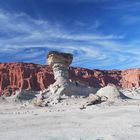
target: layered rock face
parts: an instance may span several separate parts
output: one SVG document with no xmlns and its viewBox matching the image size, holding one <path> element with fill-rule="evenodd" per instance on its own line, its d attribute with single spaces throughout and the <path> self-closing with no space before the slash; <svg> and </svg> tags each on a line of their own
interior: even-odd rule
<svg viewBox="0 0 140 140">
<path fill-rule="evenodd" d="M 23 90 L 21 89 L 33 90 L 38 91 L 46 89 L 50 84 L 54 83 L 55 79 L 54 81 L 53 73 L 51 68 L 47 66 L 40 65 L 29 63 L 0 63 L 0 95 L 4 94 L 4 95 L 8 96 L 14 94 L 15 92 L 15 90 Z"/>
<path fill-rule="evenodd" d="M 138 87 L 136 88 L 140 87 L 140 69 L 136 68 L 138 69 L 130 69 L 121 71 L 121 78 L 120 83 L 121 81 L 121 87 L 126 88 Z"/>
<path fill-rule="evenodd" d="M 9 95 L 14 94 L 14 91 L 20 89 L 29 89 L 37 91 L 46 89 L 51 84 L 55 82 L 52 69 L 48 66 L 35 64 L 29 63 L 0 63 L 0 95 L 2 94 Z M 140 69 L 136 69 L 118 70 L 99 70 L 95 69 L 93 70 L 82 68 L 76 68 L 70 67 L 69 70 L 69 78 L 73 81 L 80 81 L 80 82 L 96 88 L 104 87 L 105 86 L 109 84 L 107 83 L 111 83 L 117 86 L 117 87 L 124 88 L 140 87 Z"/>
<path fill-rule="evenodd" d="M 70 74 L 74 80 L 80 80 L 82 82 L 86 83 L 90 86 L 96 87 L 99 88 L 107 86 L 109 84 L 113 84 L 120 88 L 126 89 L 136 87 L 136 88 L 140 87 L 140 68 L 136 68 L 123 70 L 101 70 L 95 69 L 91 70 L 82 68 L 71 68 Z"/>
</svg>

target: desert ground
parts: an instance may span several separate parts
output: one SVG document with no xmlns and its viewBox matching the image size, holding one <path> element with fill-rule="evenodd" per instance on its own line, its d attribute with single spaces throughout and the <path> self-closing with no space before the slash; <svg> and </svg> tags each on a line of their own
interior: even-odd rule
<svg viewBox="0 0 140 140">
<path fill-rule="evenodd" d="M 38 140 L 139 140 L 140 138 L 140 100 L 139 102 L 140 96 L 140 90 L 131 91 L 127 90 L 126 92 L 122 91 L 134 99 L 121 102 L 113 103 L 105 103 L 93 105 L 88 107 L 84 109 L 80 109 L 81 104 L 86 100 L 82 98 L 73 98 L 65 100 L 62 102 L 51 107 L 36 107 L 28 103 L 11 103 L 1 102 L 0 107 L 0 140 L 32 140 L 30 139 Z"/>
</svg>

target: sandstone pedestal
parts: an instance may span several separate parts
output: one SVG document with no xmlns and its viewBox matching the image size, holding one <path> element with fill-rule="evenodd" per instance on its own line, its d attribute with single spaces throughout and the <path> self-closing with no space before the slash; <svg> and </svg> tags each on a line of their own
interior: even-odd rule
<svg viewBox="0 0 140 140">
<path fill-rule="evenodd" d="M 69 73 L 68 68 L 69 70 L 69 65 L 71 64 L 73 59 L 73 55 L 68 53 L 64 53 L 53 51 L 52 51 L 48 53 L 47 58 L 47 63 L 52 67 L 54 75 L 55 80 L 56 80 L 54 84 L 50 85 L 47 90 L 42 96 L 42 99 L 48 101 L 46 102 L 51 102 L 53 101 L 58 102 L 61 97 L 64 96 L 86 96 L 90 94 L 91 93 L 95 93 L 97 91 L 96 89 L 79 83 L 75 81 L 73 81 L 73 82 L 69 80 Z"/>
</svg>

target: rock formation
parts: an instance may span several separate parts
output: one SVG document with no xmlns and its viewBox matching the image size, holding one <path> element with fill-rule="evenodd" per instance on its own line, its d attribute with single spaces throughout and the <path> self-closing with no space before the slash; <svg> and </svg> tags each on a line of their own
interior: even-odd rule
<svg viewBox="0 0 140 140">
<path fill-rule="evenodd" d="M 103 97 L 104 97 L 109 101 L 113 101 L 122 99 L 126 99 L 127 97 L 118 90 L 116 86 L 112 85 L 108 85 L 102 88 L 97 91 L 96 95 L 102 98 Z"/>
<path fill-rule="evenodd" d="M 22 90 L 22 89 L 38 91 L 46 89 L 51 84 L 55 82 L 52 69 L 48 66 L 36 64 L 28 63 L 0 63 L 0 95 L 5 95 L 7 96 L 15 94 L 15 90 Z M 95 69 L 93 70 L 82 68 L 76 68 L 70 67 L 69 70 L 69 79 L 71 79 L 71 81 L 80 81 L 80 83 L 83 83 L 93 87 L 98 88 L 104 87 L 110 83 L 111 83 L 115 85 L 120 88 L 126 89 L 134 87 L 140 87 L 140 69 L 136 69 L 118 70 L 99 70 Z"/>
<path fill-rule="evenodd" d="M 68 69 L 70 64 L 71 64 L 73 58 L 72 54 L 64 53 L 54 51 L 50 51 L 47 56 L 47 60 L 48 64 L 52 67 L 54 75 L 54 79 L 57 81 L 51 85 L 50 85 L 45 93 L 43 93 L 43 98 L 41 99 L 46 99 L 50 102 L 56 100 L 54 101 L 59 101 L 63 95 L 68 96 L 73 96 L 71 95 L 80 96 L 87 96 L 90 92 L 94 93 L 98 90 L 96 89 L 83 84 L 78 83 L 75 81 L 73 81 L 69 80 L 69 73 Z"/>
<path fill-rule="evenodd" d="M 63 53 L 52 51 L 50 52 L 49 53 L 47 57 L 47 61 L 48 65 L 50 65 L 51 68 L 52 66 L 54 77 L 54 79 L 57 81 L 53 84 L 64 84 L 68 82 L 69 82 L 69 73 L 68 69 L 70 64 L 71 64 L 73 57 L 72 55 L 67 53 Z"/>
<path fill-rule="evenodd" d="M 112 103 L 110 104 L 120 102 L 124 101 L 123 102 L 127 100 L 125 99 L 130 99 L 130 98 L 126 96 L 122 93 L 122 91 L 121 93 L 115 85 L 108 85 L 104 87 L 99 89 L 96 93 L 97 94 L 90 94 L 87 98 L 87 99 L 86 103 L 83 104 L 80 108 L 80 109 L 84 109 L 88 106 L 101 103 L 103 102 Z"/>
<path fill-rule="evenodd" d="M 55 79 L 54 81 L 53 73 L 50 67 L 42 65 L 35 64 L 29 63 L 0 63 L 0 95 L 5 95 L 7 96 L 15 94 L 16 89 L 17 90 L 21 90 L 20 91 L 24 89 L 29 90 L 39 91 L 42 90 L 46 89 L 50 84 L 54 83 Z"/>
</svg>

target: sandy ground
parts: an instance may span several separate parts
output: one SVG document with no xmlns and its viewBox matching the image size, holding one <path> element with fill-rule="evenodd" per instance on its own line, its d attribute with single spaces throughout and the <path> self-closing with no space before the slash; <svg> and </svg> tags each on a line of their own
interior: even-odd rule
<svg viewBox="0 0 140 140">
<path fill-rule="evenodd" d="M 85 109 L 81 110 L 79 108 L 82 103 L 85 99 L 71 99 L 59 104 L 52 107 L 37 107 L 14 104 L 0 104 L 0 140 L 140 140 L 140 104 L 139 106 L 140 101 L 136 100 L 131 102 L 127 101 L 128 102 L 113 104 L 114 105 L 106 104 L 96 105 L 90 106 Z M 135 96 L 136 99 L 140 99 L 140 96 Z"/>
</svg>

